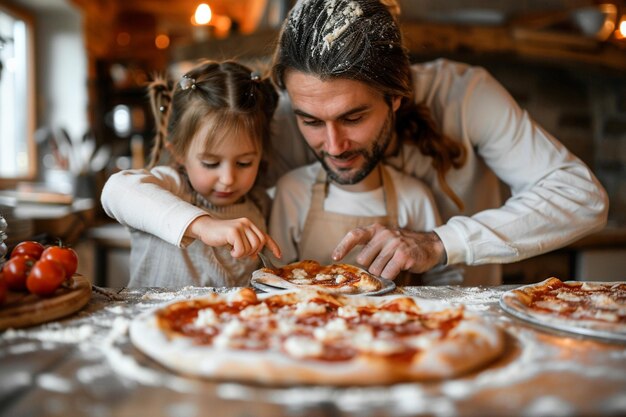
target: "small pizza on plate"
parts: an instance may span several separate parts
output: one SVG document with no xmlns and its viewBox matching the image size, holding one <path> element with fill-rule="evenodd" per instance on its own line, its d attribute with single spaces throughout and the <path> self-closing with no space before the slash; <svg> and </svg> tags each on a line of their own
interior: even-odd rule
<svg viewBox="0 0 626 417">
<path fill-rule="evenodd" d="M 338 263 L 327 265 L 322 265 L 318 262 L 313 260 L 305 260 L 286 265 L 277 269 L 262 268 L 253 272 L 251 282 L 253 286 L 265 290 L 267 286 L 285 289 L 306 288 L 324 290 L 341 294 L 366 294 L 392 291 L 395 287 L 392 281 L 377 277 L 360 268 L 353 265 Z"/>
<path fill-rule="evenodd" d="M 503 294 L 500 303 L 504 310 L 518 317 L 542 326 L 582 334 L 626 341 L 626 282 L 608 282 L 564 281 L 553 277 L 540 282 L 524 286 L 509 291 Z"/>
<path fill-rule="evenodd" d="M 279 385 L 295 384 L 366 385 L 393 383 L 403 381 L 450 378 L 484 366 L 503 351 L 503 335 L 499 328 L 457 306 L 400 295 L 377 297 L 365 296 L 353 297 L 312 290 L 297 290 L 257 295 L 251 288 L 242 288 L 227 294 L 214 294 L 204 297 L 173 302 L 141 315 L 130 324 L 130 336 L 134 345 L 150 357 L 169 368 L 187 375 Z"/>
</svg>

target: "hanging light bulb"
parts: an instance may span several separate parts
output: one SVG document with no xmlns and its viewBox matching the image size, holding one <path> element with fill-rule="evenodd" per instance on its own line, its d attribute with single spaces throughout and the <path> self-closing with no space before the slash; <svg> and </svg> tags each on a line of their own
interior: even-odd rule
<svg viewBox="0 0 626 417">
<path fill-rule="evenodd" d="M 165 49 L 169 46 L 170 42 L 170 38 L 167 34 L 161 33 L 162 34 L 158 34 L 155 38 L 155 46 L 159 49 Z"/>
<path fill-rule="evenodd" d="M 209 5 L 205 3 L 200 3 L 197 7 L 192 20 L 198 25 L 206 25 L 210 22 L 212 17 L 212 13 Z"/>
<path fill-rule="evenodd" d="M 616 32 L 616 37 L 619 39 L 626 39 L 626 16 L 625 14 L 622 18 L 618 28 Z"/>
</svg>

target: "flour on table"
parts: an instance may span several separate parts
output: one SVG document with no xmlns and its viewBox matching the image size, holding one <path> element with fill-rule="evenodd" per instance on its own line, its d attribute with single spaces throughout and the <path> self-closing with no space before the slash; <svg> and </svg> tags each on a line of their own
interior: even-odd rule
<svg viewBox="0 0 626 417">
<path fill-rule="evenodd" d="M 18 355 L 32 352 L 36 351 L 39 347 L 36 343 L 28 342 L 30 343 L 24 343 L 17 345 L 12 346 L 7 349 L 7 353 L 13 355 Z"/>
<path fill-rule="evenodd" d="M 609 415 L 626 415 L 626 393 L 622 393 L 611 397 L 603 401 L 601 406 L 599 407 L 598 414 Z"/>
<path fill-rule="evenodd" d="M 45 373 L 38 376 L 36 382 L 40 387 L 49 391 L 64 393 L 68 393 L 74 390 L 73 385 L 71 381 L 67 379 L 57 375 L 49 373 Z"/>
<path fill-rule="evenodd" d="M 545 396 L 537 399 L 524 409 L 522 411 L 521 415 L 525 417 L 555 417 L 576 415 L 576 410 L 569 403 L 559 398 L 552 396 Z"/>
<path fill-rule="evenodd" d="M 472 288 L 464 288 L 464 294 L 447 300 L 448 302 L 455 303 L 459 303 L 467 305 L 490 303 L 498 303 L 502 293 L 503 292 L 486 288 L 470 287 Z"/>
<path fill-rule="evenodd" d="M 183 402 L 171 404 L 166 407 L 167 411 L 167 415 L 177 417 L 193 417 L 202 416 L 203 414 L 202 410 L 197 406 L 199 405 L 189 402 Z"/>
<path fill-rule="evenodd" d="M 373 415 L 377 415 L 376 410 L 384 410 L 383 415 L 417 415 L 450 416 L 458 415 L 454 401 L 442 396 L 434 398 L 426 392 L 421 384 L 411 383 L 393 385 L 387 388 L 373 387 L 350 387 L 339 389 L 321 386 L 313 387 L 268 388 L 257 387 L 253 388 L 243 384 L 232 383 L 220 383 L 215 390 L 221 399 L 250 401 L 255 398 L 262 398 L 263 401 L 288 407 L 291 410 L 305 410 L 310 407 L 323 403 L 331 403 L 342 412 L 357 415 L 363 414 L 363 410 L 368 410 Z"/>
<path fill-rule="evenodd" d="M 104 354 L 115 373 L 128 379 L 145 385 L 161 387 L 166 387 L 178 392 L 192 392 L 197 390 L 196 383 L 187 379 L 160 372 L 147 367 L 141 366 L 132 356 L 124 354 L 120 349 L 112 346 L 108 346 L 103 349 Z"/>
<path fill-rule="evenodd" d="M 124 305 L 114 305 L 116 306 L 112 306 L 105 308 L 112 313 L 117 314 L 124 314 L 125 310 L 123 306 Z"/>
<path fill-rule="evenodd" d="M 180 298 L 181 298 L 181 296 L 175 293 L 169 292 L 164 292 L 162 293 L 146 293 L 142 298 L 142 300 L 162 300 L 160 301 L 166 300 L 168 301 L 173 299 L 173 297 Z M 182 297 L 185 298 L 190 298 L 190 296 L 185 296 L 187 297 Z"/>
<path fill-rule="evenodd" d="M 94 331 L 93 327 L 87 324 L 76 327 L 64 328 L 55 323 L 51 325 L 44 325 L 42 329 L 38 330 L 8 329 L 0 336 L 0 340 L 9 340 L 19 338 L 37 339 L 46 342 L 71 343 L 79 343 L 85 341 L 93 335 Z"/>
<path fill-rule="evenodd" d="M 188 299 L 212 293 L 226 293 L 230 292 L 234 289 L 228 287 L 218 288 L 211 288 L 186 286 L 173 291 L 149 291 L 140 298 L 145 301 L 173 301 L 183 299 Z"/>
<path fill-rule="evenodd" d="M 84 366 L 77 370 L 76 374 L 77 378 L 81 383 L 86 384 L 90 384 L 99 379 L 104 378 L 111 373 L 111 369 L 104 364 L 100 363 L 94 365 Z"/>
<path fill-rule="evenodd" d="M 10 372 L 4 371 L 0 377 L 0 383 L 4 384 L 4 380 L 10 381 L 10 385 L 14 388 L 20 388 L 18 387 L 28 386 L 32 385 L 32 375 L 25 371 Z"/>
</svg>

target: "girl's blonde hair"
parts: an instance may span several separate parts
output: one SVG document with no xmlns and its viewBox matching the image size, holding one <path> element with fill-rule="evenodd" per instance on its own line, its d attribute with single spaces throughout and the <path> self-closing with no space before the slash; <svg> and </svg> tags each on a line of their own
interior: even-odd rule
<svg viewBox="0 0 626 417">
<path fill-rule="evenodd" d="M 216 62 L 212 61 L 204 61 L 185 74 L 178 82 L 172 85 L 171 81 L 158 76 L 147 86 L 152 113 L 155 119 L 156 131 L 148 168 L 152 168 L 161 160 L 164 146 L 175 155 L 185 155 L 196 132 L 205 123 L 209 123 L 207 146 L 213 146 L 237 136 L 230 134 L 243 131 L 253 140 L 261 151 L 269 140 L 271 121 L 278 102 L 278 96 L 270 80 L 261 78 L 260 74 L 241 64 L 233 61 Z"/>
</svg>

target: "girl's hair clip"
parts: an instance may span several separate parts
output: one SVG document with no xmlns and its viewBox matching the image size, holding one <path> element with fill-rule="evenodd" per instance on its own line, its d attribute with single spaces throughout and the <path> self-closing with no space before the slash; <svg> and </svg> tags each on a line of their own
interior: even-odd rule
<svg viewBox="0 0 626 417">
<path fill-rule="evenodd" d="M 259 82 L 261 78 L 260 75 L 260 73 L 256 71 L 252 72 L 251 71 L 250 77 L 253 82 Z"/>
<path fill-rule="evenodd" d="M 180 86 L 183 91 L 190 89 L 188 88 L 195 89 L 196 89 L 196 80 L 186 75 L 184 75 L 180 81 Z"/>
</svg>

